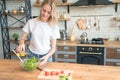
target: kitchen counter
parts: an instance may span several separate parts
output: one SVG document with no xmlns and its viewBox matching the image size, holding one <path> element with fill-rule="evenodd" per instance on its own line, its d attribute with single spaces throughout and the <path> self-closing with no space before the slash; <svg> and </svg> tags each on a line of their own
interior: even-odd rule
<svg viewBox="0 0 120 80">
<path fill-rule="evenodd" d="M 106 48 L 120 48 L 120 41 L 105 41 Z"/>
<path fill-rule="evenodd" d="M 76 41 L 64 40 L 57 40 L 57 45 L 60 46 L 93 46 L 100 47 L 113 48 L 120 48 L 120 41 L 104 41 L 104 45 L 98 44 L 78 44 L 78 43 L 77 39 Z M 25 43 L 27 44 L 28 45 L 29 45 L 29 41 Z"/>
<path fill-rule="evenodd" d="M 79 41 L 73 41 L 73 42 L 69 40 L 57 40 L 57 45 L 60 46 L 93 46 L 100 47 L 113 48 L 120 48 L 120 41 L 104 41 L 104 44 L 103 45 L 99 44 L 80 44 L 76 43 Z"/>
<path fill-rule="evenodd" d="M 48 63 L 46 67 L 46 68 L 53 69 L 61 69 L 61 68 L 65 70 L 67 69 L 68 70 L 72 70 L 74 71 L 72 77 L 74 78 L 71 80 L 119 80 L 120 78 L 120 67 L 111 66 L 107 66 L 91 65 L 80 64 L 64 63 L 58 63 L 52 62 L 54 63 Z M 17 60 L 2 60 L 1 58 L 0 63 L 0 80 L 38 80 L 37 77 L 40 73 L 41 72 L 40 70 L 36 70 L 31 72 L 27 72 L 23 70 L 22 69 L 19 64 L 19 61 Z"/>
</svg>

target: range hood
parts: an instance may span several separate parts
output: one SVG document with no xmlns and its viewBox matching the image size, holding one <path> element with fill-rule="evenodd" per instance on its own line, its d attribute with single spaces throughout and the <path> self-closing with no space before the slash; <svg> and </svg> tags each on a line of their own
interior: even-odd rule
<svg viewBox="0 0 120 80">
<path fill-rule="evenodd" d="M 96 5 L 108 5 L 113 4 L 111 1 L 107 0 L 80 0 L 76 2 L 71 6 L 83 6 Z"/>
</svg>

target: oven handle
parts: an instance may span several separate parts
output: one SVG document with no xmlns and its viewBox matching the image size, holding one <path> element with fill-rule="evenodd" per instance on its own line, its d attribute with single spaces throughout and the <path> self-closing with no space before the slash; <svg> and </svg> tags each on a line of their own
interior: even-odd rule
<svg viewBox="0 0 120 80">
<path fill-rule="evenodd" d="M 103 54 L 100 52 L 79 52 L 79 54 Z"/>
</svg>

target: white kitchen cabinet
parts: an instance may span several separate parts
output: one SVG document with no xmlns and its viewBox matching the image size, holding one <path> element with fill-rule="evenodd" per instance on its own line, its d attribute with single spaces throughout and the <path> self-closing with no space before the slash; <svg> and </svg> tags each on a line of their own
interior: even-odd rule
<svg viewBox="0 0 120 80">
<path fill-rule="evenodd" d="M 58 46 L 56 47 L 57 49 L 55 53 L 55 62 L 65 62 L 72 63 L 76 63 L 76 46 Z"/>
</svg>

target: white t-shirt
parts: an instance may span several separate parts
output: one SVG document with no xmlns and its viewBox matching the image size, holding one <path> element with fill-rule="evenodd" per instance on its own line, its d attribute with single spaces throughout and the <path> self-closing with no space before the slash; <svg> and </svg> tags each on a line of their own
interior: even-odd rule
<svg viewBox="0 0 120 80">
<path fill-rule="evenodd" d="M 43 22 L 39 21 L 35 18 L 36 19 L 30 19 L 26 24 L 23 29 L 24 32 L 31 33 L 31 39 L 29 47 L 30 51 L 32 51 L 34 53 L 42 55 L 48 53 L 50 49 L 50 40 L 60 38 L 60 35 L 58 26 L 54 27 L 49 25 L 47 22 Z"/>
</svg>

